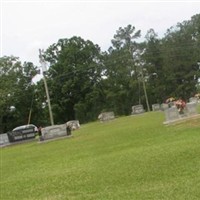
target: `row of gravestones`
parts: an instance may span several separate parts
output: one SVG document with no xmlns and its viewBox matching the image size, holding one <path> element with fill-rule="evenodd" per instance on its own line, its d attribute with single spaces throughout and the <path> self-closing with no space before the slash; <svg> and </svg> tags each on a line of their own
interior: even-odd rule
<svg viewBox="0 0 200 200">
<path fill-rule="evenodd" d="M 101 122 L 106 122 L 111 120 L 115 118 L 115 116 L 114 112 L 102 112 L 104 113 L 100 113 L 98 117 L 98 118 L 100 121 Z M 141 114 L 145 112 L 143 105 L 134 105 L 136 106 L 132 106 L 132 110 L 131 114 L 134 115 Z M 168 104 L 153 104 L 152 106 L 152 110 L 155 111 L 164 110 L 168 108 Z"/>
<path fill-rule="evenodd" d="M 67 136 L 71 136 L 71 131 L 75 130 L 80 128 L 80 125 L 78 120 L 71 120 L 64 124 L 59 125 L 55 125 L 42 128 L 40 133 L 39 134 L 39 142 L 44 141 L 61 137 Z M 2 147 L 12 144 L 10 143 L 14 143 L 14 141 L 10 141 L 7 133 L 3 134 L 0 134 L 0 147 Z"/>
<path fill-rule="evenodd" d="M 145 112 L 144 107 L 143 109 L 143 105 L 134 105 L 136 106 L 132 106 L 132 114 L 131 112 L 132 115 L 136 114 L 140 114 Z M 162 110 L 163 111 L 168 108 L 168 104 L 153 104 L 152 107 L 152 111 L 158 111 Z"/>
<path fill-rule="evenodd" d="M 193 116 L 198 114 L 197 109 L 197 102 L 195 102 L 193 101 L 186 104 L 186 108 L 184 110 L 184 114 L 180 114 L 177 109 L 176 106 L 169 107 L 169 105 L 167 104 L 153 104 L 152 107 L 152 111 L 164 111 L 165 113 L 166 122 L 169 122 L 180 119 L 181 118 Z M 104 112 L 99 115 L 98 118 L 101 122 L 104 122 L 109 121 L 115 118 L 114 112 Z M 143 105 L 134 105 L 136 106 L 132 106 L 132 113 L 130 114 L 134 115 L 141 114 L 145 112 Z"/>
<path fill-rule="evenodd" d="M 190 102 L 186 104 L 186 109 L 184 110 L 184 114 L 179 114 L 178 109 L 174 106 L 173 106 L 169 108 L 168 104 L 153 104 L 152 106 L 152 110 L 155 111 L 163 110 L 165 112 L 165 116 L 166 120 L 164 123 L 169 123 L 172 121 L 182 118 L 197 115 L 197 102 Z M 65 124 L 50 126 L 41 129 L 40 141 L 43 141 L 60 137 L 64 136 L 68 136 L 71 135 L 71 130 L 75 130 L 79 128 L 80 126 L 79 121 L 77 120 L 73 120 L 71 121 L 70 121 Z M 109 121 L 115 118 L 114 112 L 104 112 L 99 115 L 98 118 L 101 122 L 104 122 Z M 134 105 L 136 106 L 132 106 L 132 115 L 140 114 L 145 112 L 143 105 Z M 0 146 L 8 145 L 10 142 L 7 134 L 1 134 L 0 137 Z"/>
</svg>

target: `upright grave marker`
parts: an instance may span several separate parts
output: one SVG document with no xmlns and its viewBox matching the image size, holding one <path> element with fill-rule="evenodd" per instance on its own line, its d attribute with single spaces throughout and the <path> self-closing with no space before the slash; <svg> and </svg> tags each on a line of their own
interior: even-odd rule
<svg viewBox="0 0 200 200">
<path fill-rule="evenodd" d="M 66 136 L 70 136 L 71 135 L 71 131 L 80 128 L 80 125 L 78 120 L 71 120 L 73 121 L 68 121 L 67 123 L 59 125 L 55 125 L 42 128 L 41 130 L 42 136 L 41 134 L 40 140 L 44 140 L 44 141 L 46 140 L 53 139 Z"/>
<path fill-rule="evenodd" d="M 185 119 L 192 117 L 198 114 L 197 109 L 197 103 L 195 102 L 189 102 L 191 103 L 187 103 L 185 108 L 184 108 L 183 112 L 180 113 L 177 108 L 177 107 L 174 106 L 170 108 L 166 109 L 165 110 L 165 114 L 166 122 L 165 120 L 164 124 L 168 124 L 173 122 Z"/>
<path fill-rule="evenodd" d="M 152 111 L 160 111 L 161 109 L 161 105 L 159 104 L 152 104 Z"/>
<path fill-rule="evenodd" d="M 3 133 L 5 134 L 0 134 L 0 146 L 5 146 L 10 144 L 9 139 L 7 133 Z"/>
<path fill-rule="evenodd" d="M 104 122 L 112 120 L 115 118 L 114 112 L 102 112 L 104 113 L 100 113 L 98 117 L 98 119 L 102 122 Z"/>
<path fill-rule="evenodd" d="M 132 115 L 144 113 L 145 111 L 143 107 L 143 105 L 134 105 L 136 106 L 132 106 L 132 114 L 131 112 Z"/>
</svg>

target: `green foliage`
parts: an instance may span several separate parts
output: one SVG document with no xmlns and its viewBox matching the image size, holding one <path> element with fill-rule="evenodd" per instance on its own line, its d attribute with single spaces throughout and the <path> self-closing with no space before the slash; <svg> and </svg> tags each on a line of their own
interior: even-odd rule
<svg viewBox="0 0 200 200">
<path fill-rule="evenodd" d="M 80 130 L 73 132 L 73 137 L 69 139 L 58 140 L 40 144 L 36 141 L 4 148 L 1 149 L 1 163 L 0 167 L 1 175 L 1 199 L 31 200 L 54 199 L 60 200 L 105 199 L 109 200 L 114 199 L 119 200 L 124 199 L 128 200 L 136 199 L 140 200 L 145 199 L 160 200 L 177 199 L 175 200 L 189 199 L 193 200 L 198 199 L 200 194 L 199 189 L 200 174 L 199 169 L 200 158 L 199 157 L 200 151 L 199 147 L 200 137 L 199 133 L 200 123 L 199 119 L 176 125 L 168 126 L 163 126 L 164 116 L 162 112 L 152 112 L 137 116 L 121 117 L 107 123 L 96 122 L 87 124 L 81 126 Z"/>
<path fill-rule="evenodd" d="M 32 78 L 36 73 L 35 68 L 32 63 L 26 63 L 26 62 L 22 65 L 18 58 L 14 57 L 9 57 L 3 56 L 5 57 L 0 58 L 0 98 L 0 132 L 5 132 L 10 130 L 17 126 L 28 123 L 28 117 L 32 99 L 33 95 L 34 87 L 31 83 Z"/>
<path fill-rule="evenodd" d="M 163 53 L 164 63 L 163 70 L 165 74 L 165 78 L 166 84 L 170 84 L 166 91 L 169 94 L 187 99 L 195 94 L 196 90 L 196 86 L 198 82 L 200 75 L 200 70 L 198 65 L 198 61 L 200 60 L 199 48 L 198 43 L 199 45 L 199 37 L 200 33 L 199 31 L 200 25 L 196 23 L 196 19 L 200 18 L 200 15 L 193 17 L 190 21 L 186 21 L 182 23 L 178 23 L 176 27 L 169 29 L 163 41 L 163 49 L 164 55 Z"/>
<path fill-rule="evenodd" d="M 79 119 L 81 123 L 95 120 L 102 110 L 114 111 L 115 115 L 130 115 L 132 105 L 142 104 L 146 108 L 146 97 L 148 96 L 150 106 L 155 103 L 163 103 L 167 98 L 172 96 L 177 98 L 181 97 L 187 101 L 199 91 L 200 65 L 200 14 L 194 16 L 190 19 L 168 29 L 164 37 L 160 39 L 152 28 L 147 32 L 145 41 L 137 42 L 141 35 L 141 31 L 136 29 L 133 25 L 129 25 L 119 28 L 111 41 L 111 46 L 107 52 L 102 52 L 98 45 L 93 44 L 91 40 L 85 40 L 80 37 L 75 36 L 71 38 L 59 39 L 57 43 L 51 44 L 44 53 L 44 58 L 49 64 L 49 68 L 45 75 L 47 80 L 55 124 L 64 123 L 69 120 L 74 119 Z M 43 80 L 42 80 L 35 86 L 30 84 L 32 78 L 36 72 L 35 68 L 32 63 L 27 62 L 22 65 L 18 59 L 13 57 L 4 57 L 0 59 L 0 122 L 1 128 L 0 132 L 9 130 L 16 125 L 20 125 L 26 123 L 31 104 L 32 106 L 32 122 L 38 125 L 49 125 L 49 117 Z M 16 108 L 16 112 L 10 112 L 11 105 Z"/>
<path fill-rule="evenodd" d="M 47 76 L 49 86 L 51 94 L 51 100 L 54 113 L 56 119 L 56 123 L 63 123 L 70 120 L 80 117 L 79 121 L 84 122 L 95 118 L 90 115 L 96 110 L 88 110 L 93 107 L 94 107 L 95 101 L 99 94 L 97 94 L 99 90 L 97 86 L 101 79 L 102 67 L 101 55 L 100 48 L 88 40 L 86 41 L 79 37 L 73 37 L 70 39 L 60 39 L 57 44 L 52 45 L 46 50 L 45 55 L 46 60 L 50 62 L 51 66 L 49 72 Z M 88 98 L 92 97 L 93 101 Z M 93 115 L 97 115 L 96 111 Z M 96 95 L 93 97 L 91 96 Z"/>
<path fill-rule="evenodd" d="M 137 47 L 137 43 L 134 41 L 140 37 L 140 30 L 135 32 L 135 27 L 128 25 L 127 27 L 121 28 L 121 26 L 115 35 L 112 41 L 113 46 L 109 50 L 109 54 L 106 55 L 105 60 L 106 72 L 105 72 L 107 79 L 104 83 L 105 92 L 106 96 L 106 107 L 113 110 L 117 115 L 125 115 L 130 114 L 131 110 L 131 106 L 136 103 L 137 105 L 138 97 L 138 85 L 136 63 L 133 58 L 133 54 Z"/>
</svg>

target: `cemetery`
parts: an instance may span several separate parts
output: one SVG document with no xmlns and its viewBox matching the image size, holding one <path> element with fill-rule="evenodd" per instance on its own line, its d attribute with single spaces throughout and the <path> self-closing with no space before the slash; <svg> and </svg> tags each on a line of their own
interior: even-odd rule
<svg viewBox="0 0 200 200">
<path fill-rule="evenodd" d="M 187 103 L 185 103 L 184 108 L 180 109 L 178 103 L 178 99 L 176 102 L 174 98 L 167 99 L 165 103 L 159 104 L 152 104 L 152 112 L 163 111 L 165 118 L 163 122 L 164 125 L 168 125 L 179 122 L 184 121 L 195 118 L 198 118 L 200 114 L 199 114 L 198 110 L 199 102 L 196 97 L 191 97 Z M 48 126 L 41 128 L 41 132 L 39 138 L 39 143 L 46 141 L 53 140 L 57 138 L 68 137 L 72 137 L 71 132 L 80 128 L 79 120 L 72 120 L 65 123 L 66 124 L 54 125 Z M 14 143 L 22 141 L 27 140 L 35 139 L 37 134 L 36 128 L 34 125 L 26 126 L 22 126 L 11 131 L 7 133 L 1 134 L 0 141 L 0 147 L 4 147 Z M 103 112 L 99 114 L 98 119 L 101 122 L 107 122 L 111 121 L 116 118 L 114 112 L 112 111 L 110 112 Z M 146 112 L 142 104 L 132 106 L 132 110 L 131 114 L 132 116 L 142 114 Z"/>
<path fill-rule="evenodd" d="M 0 200 L 195 200 L 200 199 L 199 185 L 200 181 L 200 146 L 200 16 L 197 4 L 169 4 L 165 2 L 161 5 L 135 2 L 97 2 L 93 6 L 92 2 L 73 2 L 64 1 L 57 4 L 34 2 L 26 3 L 22 1 L 18 7 L 11 2 L 6 5 L 5 0 L 0 5 L 3 16 L 2 25 L 7 27 L 3 32 L 4 50 L 0 58 L 0 192 Z M 121 24 L 128 23 L 123 27 L 119 27 L 108 42 L 108 33 L 115 27 L 117 22 Z M 176 21 L 177 13 L 188 14 L 183 22 Z M 196 13 L 188 20 L 188 15 L 193 12 Z M 173 24 L 168 25 L 175 16 Z M 95 43 L 101 40 L 101 45 Z M 90 35 L 95 42 L 91 40 Z"/>
<path fill-rule="evenodd" d="M 3 199 L 8 195 L 17 199 L 38 199 L 38 195 L 42 199 L 50 199 L 54 196 L 58 199 L 63 199 L 67 196 L 77 199 L 87 199 L 92 194 L 92 199 L 109 199 L 110 194 L 117 199 L 122 196 L 126 199 L 132 199 L 135 195 L 136 190 L 140 195 L 136 198 L 146 199 L 153 197 L 162 199 L 164 193 L 165 199 L 173 199 L 173 197 L 180 196 L 198 194 L 198 187 L 193 187 L 192 192 L 189 188 L 199 180 L 197 163 L 199 155 L 199 140 L 200 118 L 193 119 L 170 127 L 163 125 L 165 118 L 165 111 L 154 111 L 143 114 L 135 115 L 135 117 L 127 116 L 115 118 L 108 123 L 99 123 L 99 121 L 94 122 L 83 125 L 81 129 L 73 133 L 73 139 L 66 139 L 66 125 L 56 125 L 51 127 L 45 127 L 42 131 L 45 141 L 53 141 L 40 146 L 37 141 L 32 141 L 15 146 L 1 149 L 3 157 L 4 163 L 1 167 L 2 173 L 1 179 L 5 183 L 1 186 L 2 190 L 1 194 Z M 196 113 L 194 104 L 189 104 L 188 116 Z M 154 189 L 144 193 L 141 187 L 141 183 L 147 188 L 151 188 L 153 184 Z M 15 189 L 10 190 L 9 185 L 17 185 L 21 190 Z M 171 109 L 176 109 L 171 106 L 169 113 L 169 120 L 171 120 L 175 114 L 171 114 Z M 184 181 L 182 187 L 187 192 L 177 189 L 177 185 L 181 185 Z M 71 122 L 67 124 L 74 128 L 80 126 Z M 64 138 L 59 140 L 52 140 L 53 136 L 55 138 Z M 110 188 L 108 193 L 103 188 Z M 120 188 L 124 190 L 115 190 L 115 187 Z M 163 187 L 159 188 L 161 180 Z M 2 139 L 8 141 L 4 135 Z M 14 170 L 18 173 L 9 173 Z M 91 194 L 87 192 L 92 188 Z M 39 180 L 36 185 L 35 180 Z M 133 184 L 137 188 L 132 188 Z M 126 196 L 127 192 L 131 196 Z M 83 191 L 78 194 L 77 191 Z"/>
<path fill-rule="evenodd" d="M 65 124 L 49 126 L 41 128 L 41 132 L 39 135 L 39 141 L 40 143 L 46 141 L 53 140 L 58 138 L 67 137 L 71 137 L 72 135 L 72 131 L 76 130 L 80 128 L 80 124 L 78 120 L 72 120 L 65 123 Z M 1 134 L 0 135 L 0 147 L 3 147 L 14 144 L 18 142 L 24 143 L 22 142 L 25 141 L 31 141 L 36 140 L 36 137 L 38 134 L 40 132 L 35 130 L 35 126 L 27 125 L 25 126 L 21 126 L 18 128 L 14 129 L 14 130 L 7 133 Z"/>
<path fill-rule="evenodd" d="M 142 200 L 157 195 L 161 200 L 164 192 L 166 199 L 172 199 L 177 195 L 182 198 L 186 194 L 180 190 L 176 190 L 175 188 L 184 181 L 183 187 L 187 192 L 191 196 L 199 190 L 195 187 L 193 191 L 187 190 L 191 184 L 195 184 L 199 178 L 194 179 L 193 175 L 184 175 L 186 171 L 194 170 L 197 175 L 198 169 L 194 159 L 198 157 L 199 153 L 199 145 L 200 139 L 199 135 L 200 125 L 200 103 L 194 98 L 190 98 L 188 103 L 179 99 L 165 102 L 152 104 L 152 112 L 147 112 L 142 104 L 132 105 L 130 116 L 116 117 L 114 111 L 105 112 L 101 112 L 95 122 L 83 124 L 81 129 L 79 120 L 70 120 L 63 124 L 46 126 L 38 128 L 38 134 L 35 130 L 35 126 L 21 126 L 10 132 L 6 133 L 0 135 L 0 145 L 4 163 L 1 167 L 3 184 L 2 189 L 2 196 L 4 200 L 6 196 L 29 199 L 30 198 L 37 199 L 39 194 L 41 199 L 50 199 L 56 194 L 56 199 L 63 199 L 73 193 L 76 199 L 88 199 L 88 189 L 93 188 L 92 198 L 97 199 L 109 199 L 109 194 L 106 192 L 102 192 L 104 187 L 110 188 L 113 197 L 117 199 L 122 194 L 125 199 L 132 199 L 135 195 L 136 190 L 131 187 L 132 184 L 136 185 L 140 184 L 137 179 L 142 180 L 149 180 L 141 182 L 147 188 L 151 188 L 153 184 L 155 189 L 144 194 L 142 189 L 138 186 L 137 190 L 141 195 Z M 110 186 L 125 187 L 131 197 L 127 197 L 123 190 L 116 190 Z M 20 191 L 8 189 L 11 184 L 20 186 Z M 18 173 L 14 175 L 9 173 L 8 167 L 11 170 L 16 170 Z M 163 189 L 160 188 L 160 183 L 156 183 L 158 179 L 162 181 Z M 11 177 L 11 183 L 6 182 L 7 177 Z M 36 187 L 34 179 L 39 180 Z M 62 183 L 62 187 L 56 187 L 54 186 Z M 180 152 L 184 152 L 180 158 L 179 156 Z M 169 186 L 170 180 L 174 181 Z M 81 194 L 75 193 L 82 190 Z M 9 159 L 14 156 L 16 159 Z M 34 190 L 30 189 L 34 186 Z M 73 139 L 66 139 L 73 137 Z"/>
</svg>

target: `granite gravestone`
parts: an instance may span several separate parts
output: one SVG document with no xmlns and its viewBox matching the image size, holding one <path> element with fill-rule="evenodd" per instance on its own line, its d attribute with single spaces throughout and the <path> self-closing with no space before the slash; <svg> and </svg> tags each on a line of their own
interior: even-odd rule
<svg viewBox="0 0 200 200">
<path fill-rule="evenodd" d="M 3 133 L 5 134 L 0 134 L 0 146 L 5 146 L 10 144 L 9 139 L 7 133 Z"/>
<path fill-rule="evenodd" d="M 102 122 L 110 121 L 111 120 L 115 118 L 114 112 L 104 112 L 100 114 L 99 113 L 98 119 Z"/>
<path fill-rule="evenodd" d="M 136 114 L 140 114 L 145 112 L 144 107 L 143 109 L 143 105 L 134 105 L 136 106 L 132 106 L 132 114 L 131 112 L 132 115 Z"/>
<path fill-rule="evenodd" d="M 72 130 L 75 130 L 80 128 L 80 124 L 78 120 L 71 120 L 67 122 L 66 125 L 68 127 Z"/>
<path fill-rule="evenodd" d="M 180 115 L 177 108 L 175 107 L 171 107 L 167 109 L 165 109 L 165 116 L 167 123 L 168 121 L 172 121 L 178 119 L 179 119 Z"/>
<path fill-rule="evenodd" d="M 160 111 L 161 109 L 161 105 L 159 104 L 153 104 L 152 107 L 152 111 Z"/>
<path fill-rule="evenodd" d="M 71 135 L 71 131 L 80 128 L 80 125 L 78 120 L 71 120 L 64 124 L 58 125 L 49 126 L 41 129 L 41 131 L 42 137 L 41 135 L 40 140 L 45 140 L 54 139 L 60 137 L 67 136 Z"/>
<path fill-rule="evenodd" d="M 52 139 L 64 136 L 67 136 L 66 125 L 67 124 L 63 124 L 59 125 L 55 125 L 46 127 L 41 129 L 42 137 L 41 136 L 42 140 L 44 140 Z"/>
<path fill-rule="evenodd" d="M 80 124 L 78 120 L 70 120 L 72 121 L 68 121 L 66 124 L 66 127 L 67 135 L 71 135 L 71 131 L 75 130 L 80 128 Z"/>
<path fill-rule="evenodd" d="M 198 101 L 199 100 L 195 97 L 191 97 L 190 99 L 189 97 L 189 102 L 193 102 L 197 103 Z"/>
<path fill-rule="evenodd" d="M 164 103 L 162 104 L 161 105 L 161 110 L 164 111 L 169 108 L 168 104 Z"/>
<path fill-rule="evenodd" d="M 191 116 L 194 115 L 198 114 L 197 107 L 197 102 L 191 102 L 186 104 L 187 115 Z"/>
<path fill-rule="evenodd" d="M 183 113 L 180 114 L 178 111 L 177 107 L 174 106 L 174 107 L 169 108 L 165 110 L 165 115 L 166 121 L 164 122 L 165 124 L 178 120 L 191 117 L 192 116 L 194 116 L 198 114 L 197 107 L 197 103 L 193 102 L 189 102 L 191 103 L 187 103 L 185 109 L 184 107 Z"/>
</svg>

